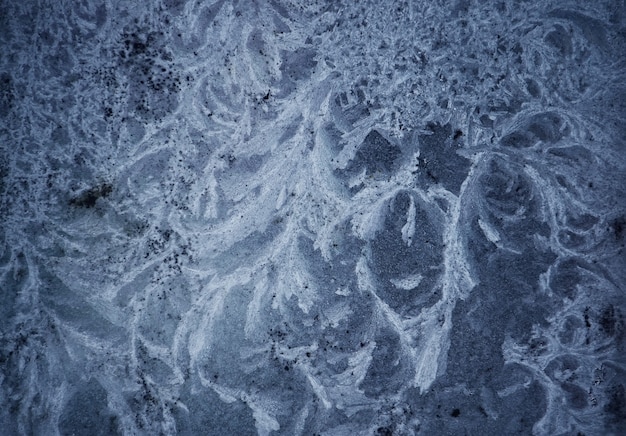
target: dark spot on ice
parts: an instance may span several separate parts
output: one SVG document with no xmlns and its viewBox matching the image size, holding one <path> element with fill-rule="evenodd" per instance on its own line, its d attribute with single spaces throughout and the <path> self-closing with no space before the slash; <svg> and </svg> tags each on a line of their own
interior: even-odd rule
<svg viewBox="0 0 626 436">
<path fill-rule="evenodd" d="M 133 50 L 133 54 L 140 54 L 145 52 L 147 47 L 145 46 L 147 45 L 141 42 L 134 42 L 132 45 Z"/>
<path fill-rule="evenodd" d="M 459 417 L 461 413 L 459 409 L 457 408 L 456 408 L 452 410 L 451 415 L 451 416 L 457 418 L 455 417 Z"/>
<path fill-rule="evenodd" d="M 613 232 L 615 236 L 616 240 L 621 240 L 624 235 L 624 229 L 626 225 L 626 217 L 619 217 L 610 223 L 610 228 Z"/>
<path fill-rule="evenodd" d="M 106 198 L 112 191 L 112 185 L 106 183 L 101 185 L 87 190 L 83 192 L 69 201 L 70 205 L 78 207 L 90 208 L 95 206 L 98 199 L 101 198 Z"/>
<path fill-rule="evenodd" d="M 377 430 L 377 435 L 386 436 L 391 436 L 393 435 L 393 431 L 388 427 L 379 427 Z"/>
<path fill-rule="evenodd" d="M 589 312 L 590 308 L 588 307 L 586 307 L 583 314 L 586 328 L 590 328 L 591 326 L 591 324 L 589 320 Z"/>
</svg>

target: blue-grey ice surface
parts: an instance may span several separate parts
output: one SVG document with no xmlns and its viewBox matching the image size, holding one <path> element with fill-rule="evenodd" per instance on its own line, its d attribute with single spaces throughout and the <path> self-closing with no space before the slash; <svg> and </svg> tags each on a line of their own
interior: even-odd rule
<svg viewBox="0 0 626 436">
<path fill-rule="evenodd" d="M 270 0 L 3 0 L 0 4 L 0 429 L 1 435 L 626 435 L 626 254 L 626 5 L 624 1 Z"/>
</svg>

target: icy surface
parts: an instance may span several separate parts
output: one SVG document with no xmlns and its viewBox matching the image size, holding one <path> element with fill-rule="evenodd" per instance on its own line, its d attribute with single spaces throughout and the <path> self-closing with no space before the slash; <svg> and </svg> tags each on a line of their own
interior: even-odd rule
<svg viewBox="0 0 626 436">
<path fill-rule="evenodd" d="M 412 1 L 178 0 L 122 1 L 17 0 L 0 2 L 0 432 L 5 435 L 375 435 L 626 435 L 626 306 L 626 128 L 626 7 L 623 1 Z"/>
</svg>

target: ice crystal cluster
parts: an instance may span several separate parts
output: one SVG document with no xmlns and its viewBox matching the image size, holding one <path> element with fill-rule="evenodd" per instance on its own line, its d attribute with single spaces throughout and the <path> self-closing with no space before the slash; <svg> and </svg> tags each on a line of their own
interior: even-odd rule
<svg viewBox="0 0 626 436">
<path fill-rule="evenodd" d="M 0 434 L 9 435 L 615 435 L 626 433 L 626 253 L 626 6 L 623 1 L 331 0 L 7 0 L 0 5 Z"/>
</svg>

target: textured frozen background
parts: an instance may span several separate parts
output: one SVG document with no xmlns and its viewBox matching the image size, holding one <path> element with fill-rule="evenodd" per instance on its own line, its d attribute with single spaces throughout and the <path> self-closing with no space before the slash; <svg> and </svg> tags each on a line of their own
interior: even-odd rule
<svg viewBox="0 0 626 436">
<path fill-rule="evenodd" d="M 358 435 L 608 435 L 626 432 L 625 288 L 626 164 L 626 6 L 624 1 L 287 1 L 136 1 L 4 0 L 0 2 L 0 432 L 4 435 L 212 434 Z"/>
</svg>

